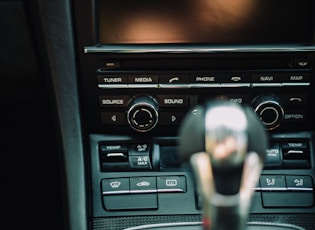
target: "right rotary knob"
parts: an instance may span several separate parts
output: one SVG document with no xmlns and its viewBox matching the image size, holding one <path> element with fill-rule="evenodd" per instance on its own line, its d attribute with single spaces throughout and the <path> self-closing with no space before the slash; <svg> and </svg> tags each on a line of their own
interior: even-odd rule
<svg viewBox="0 0 315 230">
<path fill-rule="evenodd" d="M 278 127 L 281 123 L 283 119 L 284 115 L 284 109 L 279 98 L 276 95 L 272 94 L 263 94 L 254 98 L 252 102 L 252 106 L 254 109 L 255 113 L 259 116 L 261 121 L 264 125 L 266 129 L 271 130 L 272 130 Z"/>
</svg>

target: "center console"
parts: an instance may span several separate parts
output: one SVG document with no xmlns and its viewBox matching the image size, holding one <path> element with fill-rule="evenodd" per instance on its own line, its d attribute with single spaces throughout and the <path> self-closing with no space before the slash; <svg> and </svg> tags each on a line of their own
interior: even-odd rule
<svg viewBox="0 0 315 230">
<path fill-rule="evenodd" d="M 315 152 L 314 148 L 315 114 L 312 103 L 315 99 L 314 79 L 315 74 L 314 3 L 306 0 L 297 3 L 286 1 L 257 3 L 244 8 L 244 12 L 236 16 L 238 23 L 223 30 L 224 26 L 237 21 L 224 17 L 241 6 L 232 5 L 216 13 L 217 21 L 203 13 L 215 11 L 216 6 L 192 4 L 187 1 L 162 1 L 165 5 L 156 2 L 152 8 L 143 1 L 131 5 L 130 1 L 87 0 L 74 3 L 79 63 L 79 75 L 82 115 L 87 147 L 86 151 L 91 229 L 101 229 L 114 226 L 118 229 L 147 224 L 179 222 L 199 222 L 202 206 L 201 197 L 198 193 L 190 165 L 181 163 L 178 157 L 179 129 L 187 113 L 197 113 L 196 106 L 213 99 L 224 99 L 250 106 L 263 123 L 269 138 L 265 165 L 258 184 L 254 188 L 254 199 L 250 213 L 250 221 L 277 221 L 282 218 L 283 223 L 293 223 L 310 230 L 313 226 L 315 213 L 314 198 Z M 188 23 L 186 17 L 189 12 L 196 17 L 196 11 L 201 18 L 195 20 L 195 24 Z M 178 2 L 184 6 L 178 13 L 178 17 L 173 17 Z M 280 10 L 282 20 L 275 22 Z M 252 17 L 252 23 L 245 24 L 248 17 Z M 288 4 L 286 8 L 281 9 L 281 4 Z M 270 18 L 263 17 L 268 11 Z"/>
</svg>

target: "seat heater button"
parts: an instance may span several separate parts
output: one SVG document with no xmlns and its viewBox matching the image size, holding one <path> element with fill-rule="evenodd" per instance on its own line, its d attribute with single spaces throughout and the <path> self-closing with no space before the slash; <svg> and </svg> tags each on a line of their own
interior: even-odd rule
<svg viewBox="0 0 315 230">
<path fill-rule="evenodd" d="M 291 176 L 288 175 L 284 178 L 286 178 L 286 181 L 288 190 L 292 190 L 309 191 L 313 191 L 313 189 L 312 178 L 309 176 L 289 175 Z"/>
<path fill-rule="evenodd" d="M 266 191 L 286 191 L 287 189 L 285 178 L 285 176 L 283 175 L 262 175 L 260 178 L 260 180 L 261 190 Z"/>
</svg>

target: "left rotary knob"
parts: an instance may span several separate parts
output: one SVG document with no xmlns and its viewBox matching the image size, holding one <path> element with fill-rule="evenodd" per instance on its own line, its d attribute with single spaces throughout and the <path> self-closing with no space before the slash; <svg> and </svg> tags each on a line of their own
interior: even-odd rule
<svg viewBox="0 0 315 230">
<path fill-rule="evenodd" d="M 127 108 L 127 118 L 128 122 L 132 129 L 133 129 L 139 132 L 146 132 L 151 130 L 157 125 L 159 117 L 158 111 L 159 107 L 157 102 L 153 97 L 145 95 L 146 96 L 138 96 L 132 99 L 128 105 Z"/>
</svg>

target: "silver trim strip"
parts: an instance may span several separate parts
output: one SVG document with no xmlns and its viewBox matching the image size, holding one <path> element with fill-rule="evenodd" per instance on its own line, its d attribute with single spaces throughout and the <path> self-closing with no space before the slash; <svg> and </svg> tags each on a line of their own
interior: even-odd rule
<svg viewBox="0 0 315 230">
<path fill-rule="evenodd" d="M 158 85 L 160 86 L 158 87 L 163 88 L 187 88 L 185 89 L 190 88 L 190 84 L 162 84 L 164 83 Z"/>
<path fill-rule="evenodd" d="M 179 192 L 183 193 L 185 191 L 181 189 L 156 189 L 158 190 L 152 189 L 154 190 L 133 190 L 127 191 L 129 190 L 115 191 L 106 191 L 101 193 L 104 195 L 110 195 L 129 194 L 133 194 L 152 193 L 165 193 L 169 192 L 170 193 L 174 192 L 175 193 Z M 308 192 L 310 191 L 314 191 L 313 188 L 299 188 L 295 187 L 281 188 L 267 188 L 255 187 L 257 188 L 253 188 L 253 190 L 258 191 L 266 192 L 266 191 L 270 192 L 277 191 L 304 191 Z"/>
<path fill-rule="evenodd" d="M 98 84 L 98 87 L 103 89 L 116 88 L 128 88 L 128 85 L 126 84 Z"/>
<path fill-rule="evenodd" d="M 221 83 L 221 87 L 232 88 L 246 87 L 250 87 L 252 85 L 249 83 Z"/>
<path fill-rule="evenodd" d="M 275 187 L 271 188 L 261 188 L 261 191 L 285 191 L 289 190 L 286 188 Z"/>
<path fill-rule="evenodd" d="M 178 192 L 182 192 L 180 193 L 186 192 L 182 189 L 158 189 L 158 191 L 157 189 L 158 193 L 171 192 L 169 193 L 176 192 L 174 193 Z"/>
<path fill-rule="evenodd" d="M 125 157 L 125 155 L 123 153 L 119 152 L 110 152 L 112 153 L 108 153 L 107 156 L 108 157 Z"/>
<path fill-rule="evenodd" d="M 310 83 L 304 82 L 306 83 L 246 83 L 242 84 L 226 83 L 220 83 L 214 84 L 210 83 L 198 84 L 191 83 L 193 84 L 179 84 L 175 85 L 167 84 L 107 84 L 98 84 L 99 89 L 128 89 L 128 88 L 132 89 L 143 88 L 141 89 L 148 88 L 155 88 L 153 89 L 162 88 L 166 89 L 169 88 L 179 89 L 200 88 L 231 88 L 236 87 L 234 88 L 243 87 L 289 87 L 306 86 L 310 86 Z"/>
<path fill-rule="evenodd" d="M 191 226 L 200 225 L 203 223 L 201 222 L 178 222 L 176 223 L 169 223 L 151 224 L 144 225 L 133 227 L 132 227 L 124 229 L 125 230 L 134 230 L 149 229 L 165 227 L 172 227 L 187 226 Z"/>
<path fill-rule="evenodd" d="M 299 82 L 301 83 L 297 82 L 293 83 L 287 83 L 285 82 L 281 84 L 284 86 L 291 86 L 289 87 L 294 86 L 309 86 L 310 84 L 310 82 Z"/>
<path fill-rule="evenodd" d="M 150 190 L 130 190 L 131 195 L 132 194 L 136 194 L 149 193 L 157 193 L 157 190 L 156 189 L 152 189 Z"/>
<path fill-rule="evenodd" d="M 147 229 L 147 230 L 156 228 L 160 229 L 158 228 L 177 227 L 173 229 L 181 229 L 178 227 L 183 226 L 200 226 L 200 229 L 202 229 L 202 222 L 179 222 L 175 223 L 167 223 L 151 224 L 143 225 L 132 227 L 125 228 L 124 230 L 143 230 Z M 281 227 L 290 229 L 295 230 L 304 230 L 306 229 L 296 225 L 295 225 L 283 223 L 279 223 L 263 222 L 249 221 L 251 222 L 247 222 L 247 226 L 256 226 L 263 227 L 261 226 L 276 227 Z"/>
<path fill-rule="evenodd" d="M 291 187 L 286 188 L 290 191 L 313 191 L 313 188 L 305 188 Z"/>
<path fill-rule="evenodd" d="M 282 87 L 282 83 L 252 83 L 252 87 Z"/>
<path fill-rule="evenodd" d="M 131 192 L 128 190 L 122 190 L 120 191 L 106 191 L 102 192 L 102 195 L 115 195 L 124 194 L 128 194 Z"/>
<path fill-rule="evenodd" d="M 219 83 L 201 83 L 197 84 L 193 83 L 190 85 L 190 88 L 220 88 L 221 86 L 221 84 Z"/>
<path fill-rule="evenodd" d="M 193 46 L 184 46 L 176 45 L 176 48 L 165 46 L 143 45 L 104 45 L 100 46 L 86 46 L 83 50 L 85 54 L 102 53 L 130 54 L 134 54 L 157 53 L 162 53 L 166 54 L 177 53 L 233 53 L 256 52 L 310 52 L 315 51 L 315 45 L 294 45 L 272 46 L 263 45 L 251 46 L 220 46 L 214 47 L 200 46 L 200 48 Z"/>
<path fill-rule="evenodd" d="M 159 88 L 159 84 L 128 84 L 128 88 Z"/>
</svg>

